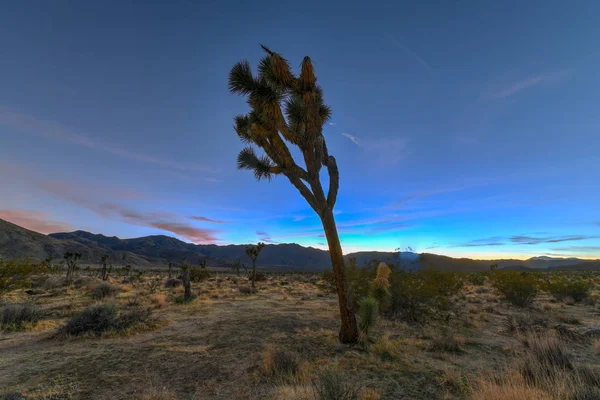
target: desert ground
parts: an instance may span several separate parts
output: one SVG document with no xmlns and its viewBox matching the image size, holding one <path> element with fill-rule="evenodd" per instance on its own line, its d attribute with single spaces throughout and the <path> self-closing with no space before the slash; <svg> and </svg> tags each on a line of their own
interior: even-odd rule
<svg viewBox="0 0 600 400">
<path fill-rule="evenodd" d="M 62 275 L 46 274 L 34 277 L 30 287 L 4 293 L 1 304 L 7 315 L 6 307 L 33 307 L 36 317 L 24 322 L 4 317 L 0 339 L 0 399 L 409 399 L 551 399 L 556 398 L 599 399 L 600 338 L 597 276 L 586 276 L 594 285 L 585 301 L 576 302 L 567 297 L 561 301 L 542 290 L 528 306 L 518 307 L 504 300 L 492 286 L 489 277 L 465 280 L 462 288 L 448 299 L 449 306 L 418 321 L 381 316 L 357 346 L 338 345 L 339 314 L 336 294 L 320 274 L 267 274 L 252 292 L 247 276 L 213 271 L 207 279 L 192 283 L 193 301 L 181 302 L 183 288 L 175 278 L 168 279 L 166 271 L 148 272 L 134 280 L 115 273 L 103 283 L 94 271 L 82 272 L 69 284 Z M 98 306 L 109 308 L 122 315 L 136 311 L 143 315 L 125 328 L 81 332 L 64 329 L 83 310 Z"/>
</svg>

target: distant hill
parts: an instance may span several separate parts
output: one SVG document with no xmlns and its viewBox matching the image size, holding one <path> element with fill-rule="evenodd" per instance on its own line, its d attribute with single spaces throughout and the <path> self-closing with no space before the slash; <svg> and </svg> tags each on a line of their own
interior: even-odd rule
<svg viewBox="0 0 600 400">
<path fill-rule="evenodd" d="M 170 260 L 176 263 L 184 261 L 194 264 L 206 260 L 208 267 L 227 267 L 237 260 L 249 264 L 249 260 L 245 253 L 246 245 L 198 245 L 187 243 L 175 238 L 163 235 L 157 235 L 128 239 L 123 239 L 80 231 L 45 235 L 31 231 L 0 219 L 0 253 L 9 258 L 28 257 L 33 260 L 42 260 L 50 256 L 60 260 L 67 251 L 82 252 L 82 264 L 98 264 L 103 254 L 109 254 L 111 262 L 116 265 L 124 265 L 128 264 L 138 267 L 165 266 Z M 488 271 L 491 264 L 498 264 L 499 268 L 517 270 L 572 269 L 600 269 L 600 260 L 591 261 L 572 258 L 535 257 L 527 260 L 476 260 L 465 258 L 459 259 L 427 253 L 420 254 L 409 252 L 379 252 L 373 251 L 346 254 L 345 259 L 355 258 L 358 266 L 362 266 L 372 260 L 377 260 L 399 265 L 408 270 L 416 270 L 426 266 L 432 266 L 440 270 L 467 271 Z M 332 267 L 328 251 L 292 244 L 269 244 L 260 255 L 258 265 L 263 268 L 293 271 L 319 271 Z"/>
<path fill-rule="evenodd" d="M 66 239 L 59 239 L 28 230 L 12 223 L 0 219 L 0 254 L 8 258 L 18 258 L 25 257 L 35 260 L 42 260 L 52 256 L 56 259 L 61 259 L 66 251 L 77 252 L 81 252 L 83 255 L 82 259 L 87 262 L 92 263 L 99 263 L 101 256 L 108 253 L 112 259 L 122 259 L 124 256 L 130 264 L 142 267 L 150 266 L 152 263 L 136 254 L 125 251 L 120 252 L 107 250 L 98 246 L 92 242 L 78 241 Z"/>
</svg>

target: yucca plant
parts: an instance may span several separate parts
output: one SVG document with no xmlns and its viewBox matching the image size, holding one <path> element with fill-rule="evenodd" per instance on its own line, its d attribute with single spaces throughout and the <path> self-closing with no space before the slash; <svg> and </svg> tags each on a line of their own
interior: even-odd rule
<svg viewBox="0 0 600 400">
<path fill-rule="evenodd" d="M 245 96 L 251 111 L 245 115 L 239 115 L 234 118 L 234 128 L 240 139 L 248 145 L 240 153 L 237 160 L 238 168 L 251 170 L 257 180 L 265 179 L 269 180 L 274 176 L 285 176 L 300 193 L 320 218 L 326 235 L 334 272 L 341 316 L 341 326 L 339 338 L 342 343 L 355 343 L 358 338 L 358 331 L 352 303 L 347 288 L 342 250 L 333 213 L 339 188 L 339 172 L 335 158 L 329 154 L 323 134 L 323 126 L 330 119 L 331 108 L 324 103 L 323 92 L 317 81 L 311 59 L 304 56 L 299 75 L 293 73 L 286 59 L 262 45 L 266 55 L 260 62 L 257 76 L 253 75 L 250 65 L 246 60 L 234 65 L 229 74 L 229 91 Z M 299 165 L 294 159 L 288 145 L 296 146 L 302 155 L 303 166 Z M 329 184 L 326 194 L 320 179 L 320 172 L 323 167 L 327 169 Z M 264 154 L 257 154 L 255 147 L 263 150 Z"/>
</svg>

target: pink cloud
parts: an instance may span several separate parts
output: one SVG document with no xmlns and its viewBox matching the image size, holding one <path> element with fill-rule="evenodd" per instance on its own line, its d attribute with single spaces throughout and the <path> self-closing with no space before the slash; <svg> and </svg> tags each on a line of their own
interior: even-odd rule
<svg viewBox="0 0 600 400">
<path fill-rule="evenodd" d="M 187 218 L 198 221 L 206 222 L 218 224 L 227 224 L 230 223 L 225 221 L 212 219 L 206 217 L 198 216 L 191 216 Z"/>
<path fill-rule="evenodd" d="M 72 231 L 73 227 L 68 223 L 52 221 L 48 213 L 33 211 L 9 210 L 0 210 L 0 218 L 30 230 L 44 234 L 60 232 Z"/>
</svg>

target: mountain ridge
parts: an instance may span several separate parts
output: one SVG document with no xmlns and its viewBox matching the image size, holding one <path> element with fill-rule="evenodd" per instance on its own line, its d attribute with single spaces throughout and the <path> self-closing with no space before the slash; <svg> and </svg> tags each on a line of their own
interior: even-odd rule
<svg viewBox="0 0 600 400">
<path fill-rule="evenodd" d="M 246 245 L 217 245 L 213 244 L 199 245 L 185 242 L 173 237 L 164 235 L 154 235 L 125 239 L 82 231 L 53 233 L 48 235 L 41 234 L 0 219 L 0 253 L 9 258 L 28 257 L 34 260 L 42 260 L 50 256 L 60 260 L 66 251 L 83 252 L 82 263 L 98 264 L 102 255 L 109 254 L 111 262 L 118 265 L 130 265 L 143 268 L 155 266 L 163 266 L 170 262 L 179 262 L 186 261 L 193 264 L 205 261 L 209 267 L 226 267 L 237 261 L 249 263 L 245 251 Z M 354 258 L 359 267 L 374 259 L 399 265 L 408 269 L 418 269 L 429 265 L 441 270 L 468 271 L 488 271 L 491 264 L 497 264 L 500 268 L 540 270 L 562 268 L 591 269 L 600 268 L 600 260 L 585 260 L 571 257 L 561 258 L 543 256 L 530 258 L 526 260 L 509 259 L 489 260 L 477 260 L 466 258 L 456 258 L 428 253 L 364 251 L 344 255 L 346 259 Z M 269 244 L 261 254 L 258 265 L 263 268 L 282 270 L 318 271 L 330 268 L 331 264 L 328 251 L 299 245 L 294 243 Z"/>
</svg>

